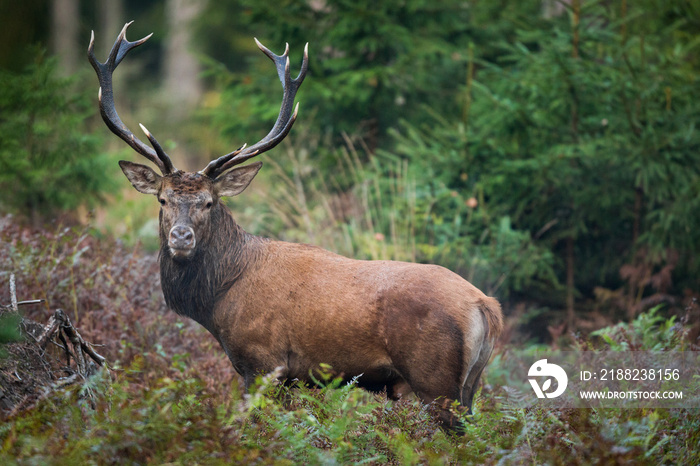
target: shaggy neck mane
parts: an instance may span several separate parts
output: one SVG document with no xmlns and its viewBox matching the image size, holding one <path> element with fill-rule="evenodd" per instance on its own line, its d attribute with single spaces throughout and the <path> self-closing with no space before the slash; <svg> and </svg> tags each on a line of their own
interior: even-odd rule
<svg viewBox="0 0 700 466">
<path fill-rule="evenodd" d="M 194 256 L 188 260 L 180 261 L 173 260 L 168 250 L 167 239 L 161 238 L 160 256 L 161 286 L 168 307 L 179 314 L 193 319 L 213 333 L 212 317 L 215 304 L 229 289 L 244 272 L 247 265 L 252 258 L 251 243 L 260 239 L 247 233 L 235 222 L 227 208 L 220 204 L 211 211 L 211 229 L 207 237 L 197 238 L 198 242 Z"/>
</svg>

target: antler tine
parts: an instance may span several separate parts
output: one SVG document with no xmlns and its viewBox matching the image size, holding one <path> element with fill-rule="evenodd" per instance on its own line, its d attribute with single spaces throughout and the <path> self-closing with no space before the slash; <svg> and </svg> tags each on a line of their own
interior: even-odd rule
<svg viewBox="0 0 700 466">
<path fill-rule="evenodd" d="M 243 144 L 243 145 L 234 151 L 230 153 L 220 157 L 210 162 L 204 169 L 199 171 L 200 174 L 208 176 L 213 179 L 223 172 L 223 170 L 221 170 L 221 166 L 226 162 L 232 158 L 236 156 L 247 147 L 247 144 Z"/>
<path fill-rule="evenodd" d="M 283 97 L 279 115 L 272 129 L 263 139 L 249 147 L 240 149 L 225 155 L 209 163 L 205 169 L 200 172 L 210 177 L 215 178 L 234 166 L 244 162 L 249 159 L 273 148 L 286 137 L 295 121 L 297 116 L 299 104 L 294 107 L 294 101 L 296 94 L 304 79 L 308 70 L 308 43 L 306 44 L 300 72 L 296 78 L 292 79 L 290 75 L 289 44 L 286 44 L 285 51 L 282 55 L 276 55 L 255 39 L 256 43 L 260 50 L 274 62 L 283 88 Z"/>
<path fill-rule="evenodd" d="M 140 123 L 138 124 L 147 137 L 158 157 L 163 163 L 165 169 L 164 174 L 177 172 L 178 171 L 173 165 L 168 155 L 164 151 L 158 142 L 155 138 L 145 126 Z"/>
<path fill-rule="evenodd" d="M 166 175 L 177 171 L 168 156 L 154 137 L 142 126 L 151 144 L 153 149 L 137 138 L 126 126 L 119 117 L 115 107 L 112 82 L 112 73 L 130 50 L 146 42 L 153 35 L 151 34 L 139 40 L 131 42 L 126 39 L 126 31 L 133 21 L 125 24 L 114 44 L 105 63 L 100 63 L 96 58 L 94 52 L 94 31 L 91 32 L 91 38 L 88 50 L 88 58 L 96 72 L 100 86 L 98 96 L 101 116 L 109 129 L 123 140 L 137 152 L 158 166 L 162 173 Z"/>
</svg>

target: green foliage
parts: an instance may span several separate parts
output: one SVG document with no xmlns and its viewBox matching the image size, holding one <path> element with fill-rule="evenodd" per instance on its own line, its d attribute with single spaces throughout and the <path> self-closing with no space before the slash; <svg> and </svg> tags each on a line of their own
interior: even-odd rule
<svg viewBox="0 0 700 466">
<path fill-rule="evenodd" d="M 207 94 L 197 128 L 204 155 L 230 152 L 232 144 L 257 141 L 271 126 L 278 111 L 279 84 L 270 62 L 254 47 L 253 34 L 278 54 L 289 41 L 292 73 L 296 74 L 304 43 L 310 42 L 311 69 L 300 91 L 301 114 L 287 142 L 265 157 L 266 169 L 244 197 L 230 199 L 240 223 L 251 231 L 294 241 L 306 241 L 358 258 L 435 262 L 453 269 L 490 294 L 517 299 L 523 294 L 557 310 L 565 273 L 565 241 L 574 239 L 575 285 L 585 298 L 599 285 L 613 291 L 628 279 L 630 301 L 639 303 L 651 288 L 677 294 L 684 287 L 698 291 L 698 174 L 698 12 L 690 3 L 649 0 L 627 3 L 583 1 L 580 14 L 560 3 L 561 13 L 542 14 L 542 0 L 445 2 L 287 1 L 279 3 L 228 0 L 208 3 L 200 35 L 211 57 L 208 77 L 218 88 Z M 30 231 L 0 220 L 0 270 L 15 270 L 22 296 L 47 299 L 49 308 L 64 307 L 116 367 L 113 380 L 102 372 L 78 387 L 57 393 L 0 426 L 0 464 L 202 463 L 347 464 L 632 463 L 636 464 L 699 463 L 700 413 L 695 409 L 581 409 L 559 410 L 524 409 L 507 405 L 496 382 L 505 370 L 498 353 L 489 367 L 464 437 L 454 437 L 439 430 L 428 408 L 413 398 L 392 402 L 320 373 L 320 388 L 280 386 L 270 374 L 245 394 L 215 339 L 166 310 L 159 292 L 157 261 L 111 239 L 76 230 Z M 95 113 L 94 90 L 83 91 L 55 75 L 53 63 L 40 57 L 22 73 L 0 72 L 0 187 L 3 193 L 0 209 L 40 216 L 93 203 L 111 179 L 124 183 L 115 165 L 96 149 L 102 145 L 86 122 Z M 580 337 L 581 348 L 605 345 L 616 351 L 686 349 L 683 326 L 656 309 L 633 320 Z M 135 236 L 142 223 L 133 219 L 148 208 L 128 198 L 112 211 L 124 235 Z M 128 10 L 158 20 L 162 8 L 155 2 L 126 3 Z M 141 59 L 157 67 L 154 50 Z M 97 395 L 94 408 L 85 399 L 87 391 Z M 159 113 L 151 100 L 137 106 Z M 7 274 L 0 274 L 0 292 L 4 292 Z M 38 321 L 45 309 L 29 310 Z M 2 321 L 0 333 L 15 326 Z"/>
<path fill-rule="evenodd" d="M 268 45 L 290 41 L 293 73 L 304 41 L 311 42 L 311 69 L 298 98 L 303 103 L 301 117 L 291 137 L 293 145 L 307 152 L 305 165 L 319 165 L 296 175 L 305 184 L 323 184 L 329 176 L 337 179 L 323 191 L 332 197 L 339 191 L 364 190 L 366 221 L 345 223 L 345 247 L 335 249 L 362 257 L 386 256 L 441 263 L 459 272 L 502 298 L 520 292 L 539 299 L 546 290 L 547 304 L 562 307 L 568 266 L 575 274 L 569 296 L 592 297 L 594 287 L 616 289 L 628 282 L 632 294 L 653 292 L 648 281 L 640 286 L 619 272 L 625 265 L 642 263 L 659 269 L 673 263 L 672 279 L 662 292 L 697 287 L 698 265 L 692 253 L 700 242 L 696 211 L 700 207 L 697 114 L 696 10 L 649 1 L 632 3 L 627 10 L 592 1 L 583 1 L 579 12 L 561 7 L 543 16 L 540 2 L 480 2 L 428 4 L 418 1 L 373 5 L 341 1 L 319 4 L 289 1 L 286 8 L 261 2 L 243 2 L 243 14 L 237 16 L 243 31 L 249 29 Z M 225 62 L 223 51 L 253 53 L 251 60 L 231 63 L 232 74 L 212 66 L 225 90 L 210 100 L 205 119 L 226 136 L 241 142 L 267 129 L 277 113 L 277 101 L 261 89 L 279 89 L 269 62 L 250 45 L 240 43 L 221 11 L 239 11 L 233 2 L 210 5 L 201 22 L 204 43 L 229 38 L 215 56 Z M 337 147 L 342 131 L 361 138 L 366 146 L 357 157 L 372 170 L 354 171 L 343 179 L 338 167 L 346 162 Z M 397 230 L 397 218 L 411 239 L 402 242 L 403 255 L 376 243 L 375 235 Z M 398 179 L 407 187 L 405 200 L 386 193 Z M 291 237 L 281 222 L 271 219 L 270 235 Z M 323 235 L 311 232 L 308 221 L 305 233 L 294 238 L 312 242 Z M 306 212 L 318 210 L 315 199 L 309 197 Z M 316 129 L 298 132 L 302 122 Z M 282 162 L 288 176 L 294 170 Z"/>
<path fill-rule="evenodd" d="M 18 326 L 21 319 L 19 314 L 7 312 L 0 315 L 0 344 L 17 341 L 20 337 Z"/>
<path fill-rule="evenodd" d="M 480 78 L 472 115 L 483 115 L 486 108 L 497 108 L 489 115 L 469 121 L 477 137 L 474 150 L 505 176 L 486 179 L 494 198 L 507 194 L 509 202 L 519 201 L 510 211 L 518 212 L 517 221 L 535 232 L 553 219 L 559 222 L 547 233 L 554 238 L 570 235 L 597 240 L 619 241 L 622 232 L 629 234 L 628 245 L 633 242 L 633 222 L 643 211 L 649 220 L 642 225 L 646 240 L 669 247 L 686 247 L 699 241 L 687 235 L 695 219 L 685 216 L 674 216 L 676 222 L 651 220 L 658 215 L 670 215 L 674 205 L 691 205 L 696 201 L 686 197 L 697 183 L 698 171 L 688 168 L 696 165 L 698 135 L 691 122 L 697 118 L 694 94 L 697 90 L 697 79 L 693 67 L 686 64 L 696 45 L 672 40 L 680 25 L 650 24 L 645 16 L 653 13 L 640 6 L 623 19 L 593 3 L 584 3 L 580 19 L 581 39 L 575 51 L 572 45 L 573 29 L 555 21 L 551 26 L 552 35 L 539 30 L 522 30 L 516 42 L 504 46 L 504 65 L 486 68 Z M 653 30 L 624 35 L 619 22 L 635 24 L 643 19 Z M 643 197 L 643 207 L 634 208 L 635 192 Z"/>
<path fill-rule="evenodd" d="M 19 331 L 19 324 L 21 320 L 19 314 L 7 312 L 0 314 L 0 358 L 1 358 L 7 355 L 1 345 L 8 343 L 16 342 L 21 340 L 21 335 Z"/>
<path fill-rule="evenodd" d="M 674 316 L 667 319 L 657 314 L 663 306 L 656 306 L 647 312 L 639 315 L 635 320 L 629 323 L 620 323 L 614 326 L 600 329 L 591 333 L 591 337 L 600 337 L 608 345 L 611 350 L 620 351 L 668 351 L 673 350 L 680 351 L 684 350 L 683 345 L 686 340 L 683 339 L 682 326 L 678 325 Z"/>
<path fill-rule="evenodd" d="M 60 229 L 57 233 L 24 229 L 4 221 L 0 233 L 0 269 L 15 269 L 20 296 L 46 297 L 53 307 L 62 307 L 78 313 L 74 321 L 88 341 L 107 344 L 99 350 L 111 362 L 111 375 L 103 371 L 78 386 L 51 393 L 36 406 L 22 412 L 0 425 L 0 464 L 82 464 L 137 463 L 228 464 L 233 463 L 294 464 L 367 463 L 371 464 L 608 463 L 659 464 L 683 458 L 694 464 L 700 460 L 696 446 L 700 438 L 700 412 L 696 409 L 525 409 L 507 404 L 498 381 L 503 370 L 498 353 L 484 374 L 484 384 L 474 402 L 475 415 L 466 424 L 463 438 L 440 431 L 430 408 L 411 396 L 395 402 L 342 383 L 322 369 L 316 376 L 320 388 L 280 385 L 273 374 L 262 376 L 247 394 L 214 339 L 165 309 L 158 294 L 156 257 L 125 250 L 108 238 L 98 241 L 80 231 Z M 615 341 L 635 341 L 629 349 L 650 350 L 662 342 L 664 349 L 677 350 L 679 331 L 673 320 L 660 319 L 655 311 L 628 324 L 603 331 Z M 45 318 L 45 311 L 31 309 L 34 319 Z M 6 289 L 7 275 L 0 275 L 0 292 Z M 592 346 L 594 342 L 582 341 L 581 348 Z"/>
<path fill-rule="evenodd" d="M 485 290 L 507 298 L 512 292 L 530 291 L 536 293 L 557 288 L 559 281 L 554 272 L 555 261 L 553 253 L 544 245 L 539 244 L 530 232 L 515 228 L 509 210 L 494 204 L 482 181 L 481 163 L 469 151 L 469 140 L 463 123 L 454 124 L 428 109 L 433 119 L 432 124 L 415 126 L 404 120 L 401 130 L 392 132 L 397 142 L 393 152 L 406 160 L 410 177 L 424 180 L 417 203 L 419 212 L 424 212 L 426 230 L 418 232 L 430 238 L 435 248 L 434 260 L 456 270 Z"/>
<path fill-rule="evenodd" d="M 636 251 L 644 250 L 647 264 L 676 263 L 672 249 L 683 251 L 681 257 L 691 257 L 700 243 L 698 217 L 690 212 L 700 208 L 699 134 L 694 123 L 698 117 L 697 61 L 693 59 L 699 43 L 686 31 L 695 27 L 691 19 L 680 19 L 667 8 L 668 16 L 657 16 L 654 2 L 634 2 L 624 18 L 619 16 L 619 10 L 597 2 L 583 2 L 577 18 L 573 12 L 532 23 L 518 22 L 514 37 L 498 42 L 499 54 L 494 60 L 492 48 L 475 48 L 473 76 L 468 75 L 464 118 L 447 117 L 442 111 L 426 111 L 434 116 L 430 124 L 407 120 L 397 132 L 394 152 L 408 159 L 416 173 L 426 174 L 433 184 L 479 200 L 481 221 L 475 224 L 494 232 L 506 217 L 515 231 L 525 234 L 535 251 L 547 251 L 533 258 L 542 277 L 554 278 L 545 268 L 553 265 L 559 282 L 565 281 L 565 264 L 571 259 L 577 288 L 585 293 L 604 282 L 612 289 L 620 285 L 620 268 L 633 260 Z M 697 287 L 698 262 L 683 259 L 674 274 L 679 286 Z M 444 204 L 437 214 L 453 215 L 454 209 Z M 565 245 L 570 238 L 574 244 L 573 255 L 567 256 Z M 461 234 L 478 238 L 477 230 Z"/>
<path fill-rule="evenodd" d="M 608 463 L 660 464 L 682 457 L 692 464 L 700 459 L 696 446 L 700 436 L 698 409 L 558 409 L 518 408 L 503 401 L 498 390 L 483 389 L 475 402 L 475 415 L 465 425 L 465 436 L 454 436 L 439 429 L 428 409 L 414 398 L 391 403 L 383 396 L 369 394 L 351 383 L 345 385 L 325 371 L 318 374 L 320 388 L 280 385 L 273 374 L 260 377 L 249 393 L 242 395 L 234 382 L 230 390 L 203 385 L 199 371 L 182 364 L 183 358 L 175 358 L 170 369 L 155 375 L 143 358 L 136 358 L 126 369 L 117 369 L 114 382 L 104 371 L 92 377 L 83 388 L 76 387 L 42 401 L 37 407 L 4 424 L 0 431 L 0 461 L 9 464 L 56 462 L 75 464 L 96 464 L 134 462 L 141 464 L 181 463 L 220 464 L 259 462 L 265 464 L 438 464 L 535 463 L 539 464 Z M 98 396 L 93 410 L 83 398 L 87 389 Z"/>
<path fill-rule="evenodd" d="M 472 20 L 472 8 L 468 2 L 451 0 L 437 3 L 420 0 L 383 2 L 335 0 L 319 3 L 293 0 L 277 3 L 244 0 L 212 3 L 202 19 L 201 36 L 214 55 L 235 69 L 234 75 L 226 75 L 219 66 L 213 69 L 226 84 L 220 104 L 212 110 L 213 119 L 226 133 L 249 138 L 260 121 L 274 121 L 279 104 L 268 96 L 280 86 L 269 62 L 257 52 L 252 41 L 241 43 L 241 31 L 249 31 L 275 52 L 282 53 L 285 42 L 290 44 L 292 74 L 296 71 L 304 44 L 310 43 L 310 76 L 299 91 L 304 119 L 312 119 L 318 131 L 330 135 L 335 144 L 342 132 L 363 135 L 371 147 L 387 147 L 387 132 L 402 116 L 416 122 L 425 120 L 421 106 L 424 102 L 447 114 L 460 114 L 460 101 L 454 97 L 464 80 L 465 52 L 469 42 L 481 27 Z M 255 53 L 248 69 L 230 61 L 241 51 Z M 230 18 L 236 18 L 241 29 L 231 27 Z M 238 115 L 234 120 L 230 118 L 231 113 Z"/>
<path fill-rule="evenodd" d="M 15 212 L 36 219 L 62 211 L 73 210 L 82 205 L 93 206 L 115 187 L 113 162 L 112 158 L 100 153 L 101 140 L 88 127 L 87 118 L 94 113 L 95 99 L 94 91 L 81 91 L 67 79 L 57 77 L 56 61 L 38 52 L 34 62 L 19 73 L 0 70 L 0 190 L 5 193 L 0 202 L 0 211 Z"/>
<path fill-rule="evenodd" d="M 428 185 L 420 185 L 417 180 L 420 176 L 409 162 L 384 151 L 364 162 L 366 150 L 355 148 L 352 141 L 334 151 L 335 167 L 330 175 L 313 160 L 311 155 L 320 143 L 308 129 L 308 125 L 301 123 L 295 128 L 300 136 L 305 139 L 307 148 L 298 150 L 289 148 L 266 165 L 269 169 L 261 172 L 260 181 L 269 187 L 262 193 L 251 188 L 243 204 L 256 207 L 241 208 L 237 199 L 231 200 L 231 206 L 239 222 L 252 232 L 290 241 L 308 242 L 354 258 L 376 260 L 397 260 L 440 264 L 460 274 L 488 293 L 508 296 L 511 292 L 529 289 L 550 289 L 558 285 L 553 272 L 553 256 L 546 249 L 537 247 L 526 232 L 514 230 L 507 216 L 489 224 L 487 208 L 471 206 L 471 193 L 451 190 L 438 180 L 427 175 Z"/>
</svg>

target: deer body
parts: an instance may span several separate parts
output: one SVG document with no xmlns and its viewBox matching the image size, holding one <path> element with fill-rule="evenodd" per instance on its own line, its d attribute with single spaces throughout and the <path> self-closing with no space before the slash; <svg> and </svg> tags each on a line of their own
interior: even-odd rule
<svg viewBox="0 0 700 466">
<path fill-rule="evenodd" d="M 220 198 L 239 194 L 247 187 L 262 166 L 260 162 L 233 168 L 242 162 L 275 146 L 290 130 L 297 113 L 291 111 L 296 90 L 303 80 L 307 65 L 306 51 L 299 78 L 290 79 L 287 52 L 280 57 L 259 46 L 276 64 L 285 92 L 279 118 L 269 135 L 248 149 L 242 148 L 213 161 L 200 173 L 187 173 L 176 170 L 156 140 L 144 129 L 153 149 L 140 142 L 123 124 L 114 110 L 110 75 L 127 52 L 145 41 L 130 42 L 125 39 L 126 24 L 105 64 L 95 61 L 90 43 L 89 56 L 100 80 L 100 109 L 109 127 L 135 149 L 160 167 L 163 177 L 147 166 L 123 161 L 119 164 L 132 185 L 142 193 L 156 195 L 161 205 L 159 224 L 161 241 L 160 262 L 162 288 L 168 307 L 199 322 L 218 340 L 248 388 L 258 374 L 280 369 L 280 379 L 311 382 L 321 363 L 330 365 L 334 372 L 348 379 L 359 375 L 358 385 L 397 397 L 412 391 L 428 404 L 438 399 L 439 417 L 447 427 L 454 427 L 456 422 L 448 407 L 454 399 L 470 410 L 479 379 L 503 326 L 499 303 L 456 274 L 440 266 L 388 261 L 366 261 L 349 259 L 313 246 L 269 240 L 248 234 L 236 222 Z"/>
<path fill-rule="evenodd" d="M 467 377 L 475 369 L 480 372 L 490 353 L 500 325 L 499 305 L 461 277 L 442 267 L 401 262 L 352 260 L 313 246 L 269 240 L 249 235 L 236 225 L 225 206 L 219 204 L 225 220 L 235 231 L 232 238 L 216 237 L 215 241 L 235 241 L 227 248 L 201 245 L 208 249 L 227 251 L 200 264 L 209 271 L 217 270 L 218 279 L 210 285 L 214 298 L 209 309 L 181 298 L 201 294 L 202 284 L 187 274 L 194 264 L 173 259 L 165 249 L 161 251 L 162 284 L 168 305 L 178 313 L 196 319 L 216 337 L 247 386 L 259 375 L 283 367 L 283 378 L 311 382 L 311 376 L 321 363 L 329 364 L 338 373 L 348 378 L 360 375 L 358 385 L 375 390 L 386 389 L 390 397 L 404 394 L 408 386 L 424 400 L 432 401 L 439 397 L 470 404 L 475 386 L 466 384 Z"/>
</svg>

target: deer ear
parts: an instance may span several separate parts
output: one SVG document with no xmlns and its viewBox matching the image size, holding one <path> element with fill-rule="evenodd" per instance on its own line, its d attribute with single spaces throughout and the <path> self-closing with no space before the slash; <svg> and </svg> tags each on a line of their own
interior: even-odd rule
<svg viewBox="0 0 700 466">
<path fill-rule="evenodd" d="M 214 186 L 216 194 L 221 197 L 235 196 L 245 190 L 262 166 L 262 162 L 258 162 L 233 169 L 216 179 Z"/>
<path fill-rule="evenodd" d="M 136 190 L 145 194 L 157 194 L 160 187 L 162 177 L 157 174 L 154 170 L 147 166 L 126 161 L 119 161 L 119 164 L 123 172 Z"/>
</svg>

